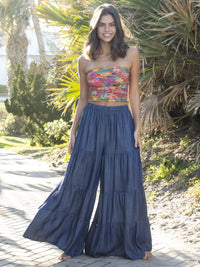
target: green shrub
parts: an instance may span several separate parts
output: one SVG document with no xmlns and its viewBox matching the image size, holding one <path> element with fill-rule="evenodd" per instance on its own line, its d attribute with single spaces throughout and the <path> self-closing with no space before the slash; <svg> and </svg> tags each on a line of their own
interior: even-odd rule
<svg viewBox="0 0 200 267">
<path fill-rule="evenodd" d="M 68 136 L 69 124 L 66 122 L 61 118 L 62 119 L 56 120 L 52 121 L 54 122 L 49 122 L 45 123 L 44 128 L 45 133 L 49 136 L 49 138 L 53 144 L 58 144 L 63 143 Z"/>
<path fill-rule="evenodd" d="M 8 113 L 7 112 L 5 108 L 4 102 L 0 102 L 0 123 L 5 119 L 6 119 Z"/>
<path fill-rule="evenodd" d="M 190 143 L 190 139 L 189 139 L 188 135 L 184 135 L 186 136 L 184 137 L 180 140 L 180 147 L 185 148 L 187 148 L 188 147 Z"/>
<path fill-rule="evenodd" d="M 12 95 L 10 100 L 5 101 L 6 110 L 14 115 L 22 116 L 26 118 L 27 122 L 25 129 L 26 135 L 31 138 L 31 144 L 33 145 L 37 143 L 41 145 L 48 146 L 55 143 L 60 143 L 63 132 L 56 134 L 57 129 L 59 133 L 59 127 L 63 127 L 63 125 L 63 124 L 54 130 L 55 126 L 51 126 L 51 131 L 48 127 L 47 133 L 44 128 L 45 123 L 60 119 L 62 112 L 55 109 L 49 105 L 48 98 L 48 93 L 46 89 L 46 80 L 43 73 L 41 66 L 38 66 L 34 63 L 32 63 L 29 70 L 27 76 L 20 65 L 16 68 L 15 73 L 12 84 Z M 67 116 L 63 117 L 66 119 Z M 65 128 L 63 128 L 64 132 Z"/>
<path fill-rule="evenodd" d="M 26 123 L 25 119 L 21 117 L 15 116 L 13 114 L 9 113 L 6 118 L 0 124 L 0 131 L 1 135 L 12 136 L 14 136 L 24 134 L 24 128 Z"/>
<path fill-rule="evenodd" d="M 32 121 L 33 120 L 28 119 L 28 120 L 25 126 L 25 132 L 27 136 L 31 138 L 30 145 L 35 146 L 37 142 L 39 145 L 46 146 L 50 146 L 51 144 L 51 143 L 48 136 L 44 131 L 44 130 L 39 127 L 37 127 L 39 126 Z"/>
<path fill-rule="evenodd" d="M 183 179 L 183 175 L 185 177 L 184 173 L 190 174 L 195 169 L 191 167 L 191 163 L 193 167 L 194 164 L 186 161 L 186 162 L 179 158 L 173 157 L 171 157 L 157 156 L 148 167 L 144 168 L 148 171 L 147 178 L 153 182 L 158 182 L 163 180 L 168 181 L 174 180 L 175 178 L 176 177 L 181 176 L 178 178 Z"/>
</svg>

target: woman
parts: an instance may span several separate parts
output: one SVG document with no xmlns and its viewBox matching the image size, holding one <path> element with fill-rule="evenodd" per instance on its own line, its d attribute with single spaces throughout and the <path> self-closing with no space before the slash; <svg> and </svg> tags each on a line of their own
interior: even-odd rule
<svg viewBox="0 0 200 267">
<path fill-rule="evenodd" d="M 129 47 L 124 40 L 124 32 L 122 28 L 120 17 L 116 9 L 111 4 L 105 4 L 98 7 L 95 11 L 90 25 L 91 29 L 87 39 L 83 55 L 79 58 L 78 67 L 81 88 L 80 97 L 71 131 L 70 140 L 68 149 L 71 156 L 64 178 L 43 204 L 23 236 L 38 241 L 45 241 L 55 245 L 65 252 L 59 258 L 64 261 L 71 257 L 81 255 L 84 248 L 86 254 L 94 257 L 105 256 L 120 256 L 134 260 L 141 258 L 148 260 L 153 259 L 151 252 L 151 237 L 146 208 L 146 203 L 142 180 L 142 169 L 140 157 L 141 142 L 140 135 L 140 102 L 138 86 L 140 63 L 138 50 L 134 47 Z M 100 193 L 98 205 L 93 221 L 90 226 L 90 221 L 99 181 L 100 181 Z M 128 107 L 129 101 L 130 111 Z"/>
</svg>

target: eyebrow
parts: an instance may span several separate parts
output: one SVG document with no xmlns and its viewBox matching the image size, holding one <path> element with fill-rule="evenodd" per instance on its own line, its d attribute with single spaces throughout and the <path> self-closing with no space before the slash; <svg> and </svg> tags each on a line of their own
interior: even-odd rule
<svg viewBox="0 0 200 267">
<path fill-rule="evenodd" d="M 103 22 L 99 21 L 99 25 L 101 23 L 102 24 L 106 24 Z M 114 20 L 113 22 L 108 23 L 110 24 L 115 24 Z"/>
</svg>

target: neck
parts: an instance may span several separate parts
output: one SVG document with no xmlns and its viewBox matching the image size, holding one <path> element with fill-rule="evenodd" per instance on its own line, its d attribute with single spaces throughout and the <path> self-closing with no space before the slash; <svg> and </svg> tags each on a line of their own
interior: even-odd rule
<svg viewBox="0 0 200 267">
<path fill-rule="evenodd" d="M 101 43 L 101 52 L 100 56 L 111 56 L 111 52 L 110 47 L 111 47 L 110 43 Z"/>
</svg>

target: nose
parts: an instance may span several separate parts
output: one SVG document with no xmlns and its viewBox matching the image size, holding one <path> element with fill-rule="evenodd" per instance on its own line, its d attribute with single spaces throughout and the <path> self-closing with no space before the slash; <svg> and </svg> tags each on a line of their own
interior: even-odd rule
<svg viewBox="0 0 200 267">
<path fill-rule="evenodd" d="M 106 32 L 109 31 L 109 25 L 105 25 L 105 30 Z"/>
</svg>

